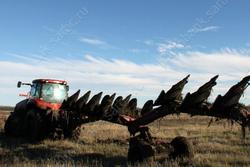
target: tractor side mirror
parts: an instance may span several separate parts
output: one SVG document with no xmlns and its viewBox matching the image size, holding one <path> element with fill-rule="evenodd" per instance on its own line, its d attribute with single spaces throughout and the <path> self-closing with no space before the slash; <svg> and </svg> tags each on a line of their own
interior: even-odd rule
<svg viewBox="0 0 250 167">
<path fill-rule="evenodd" d="M 20 81 L 18 81 L 17 86 L 19 88 L 23 85 L 33 86 L 32 85 L 31 83 L 23 83 Z"/>
<path fill-rule="evenodd" d="M 20 81 L 18 81 L 17 86 L 17 88 L 20 88 L 22 84 L 22 82 Z"/>
<path fill-rule="evenodd" d="M 69 87 L 70 86 L 66 85 L 66 90 L 69 91 Z"/>
</svg>

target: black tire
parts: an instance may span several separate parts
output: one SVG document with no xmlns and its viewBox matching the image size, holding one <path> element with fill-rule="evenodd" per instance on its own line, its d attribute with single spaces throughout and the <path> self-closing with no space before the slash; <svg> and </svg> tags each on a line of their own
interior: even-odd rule
<svg viewBox="0 0 250 167">
<path fill-rule="evenodd" d="M 38 111 L 32 110 L 32 109 L 27 112 L 25 123 L 26 125 L 26 137 L 31 140 L 34 141 L 39 140 L 43 138 L 44 132 L 42 131 L 44 131 L 42 124 L 43 121 L 42 120 L 41 116 Z"/>
<path fill-rule="evenodd" d="M 6 135 L 9 136 L 16 136 L 14 137 L 20 136 L 22 131 L 21 128 L 21 118 L 18 117 L 17 114 L 11 113 L 11 114 L 7 119 L 4 126 L 4 130 Z"/>
<path fill-rule="evenodd" d="M 147 142 L 142 140 L 135 137 L 136 138 L 131 138 L 129 142 L 128 159 L 131 163 L 140 162 L 147 159 L 148 158 L 154 156 L 154 151 L 150 143 Z"/>
<path fill-rule="evenodd" d="M 17 104 L 14 109 L 14 110 L 7 119 L 4 126 L 4 130 L 6 135 L 8 136 L 12 136 L 17 137 L 24 136 L 25 134 L 25 128 L 24 130 L 25 124 L 25 119 L 27 111 L 27 104 L 28 100 L 27 99 L 17 103 Z"/>
<path fill-rule="evenodd" d="M 194 155 L 193 150 L 192 144 L 189 142 L 187 138 L 180 136 L 179 136 L 175 138 L 170 142 L 172 143 L 170 143 L 173 148 L 173 150 L 170 154 L 170 158 L 175 158 L 173 159 L 180 158 L 189 158 L 187 159 L 193 158 Z"/>
<path fill-rule="evenodd" d="M 12 117 L 12 112 L 7 119 L 5 123 L 4 128 L 5 135 L 10 136 L 12 136 L 13 132 L 13 128 L 12 121 L 13 117 L 12 119 L 13 115 Z"/>
</svg>

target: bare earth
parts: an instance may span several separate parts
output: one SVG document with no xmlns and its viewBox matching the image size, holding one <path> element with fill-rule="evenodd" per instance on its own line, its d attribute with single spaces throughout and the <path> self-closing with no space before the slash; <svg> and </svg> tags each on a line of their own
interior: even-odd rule
<svg viewBox="0 0 250 167">
<path fill-rule="evenodd" d="M 47 140 L 37 143 L 30 143 L 23 139 L 8 138 L 3 133 L 4 121 L 8 117 L 8 112 L 0 112 L 0 166 L 81 166 L 131 166 L 127 161 L 128 141 L 129 135 L 126 127 L 121 126 L 101 121 L 84 125 L 83 128 L 80 140 L 78 141 L 61 140 L 57 141 Z M 187 137 L 193 143 L 195 152 L 195 157 L 192 162 L 192 166 L 250 166 L 250 136 L 247 132 L 247 136 L 245 140 L 241 140 L 241 134 L 240 127 L 236 125 L 230 126 L 232 125 L 225 121 L 220 121 L 212 124 L 209 128 L 207 127 L 210 120 L 208 117 L 196 117 L 192 118 L 186 115 L 182 115 L 180 116 L 169 116 L 150 125 L 151 132 L 154 137 L 160 138 L 166 141 L 170 141 L 176 136 L 181 135 Z M 166 162 L 159 164 L 158 162 L 148 161 L 136 166 L 181 166 L 181 163 L 176 161 L 172 162 Z"/>
</svg>

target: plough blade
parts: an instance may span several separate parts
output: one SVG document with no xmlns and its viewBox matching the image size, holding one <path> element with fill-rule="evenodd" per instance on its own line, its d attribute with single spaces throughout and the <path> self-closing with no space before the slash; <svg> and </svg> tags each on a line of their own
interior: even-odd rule
<svg viewBox="0 0 250 167">
<path fill-rule="evenodd" d="M 80 90 L 79 90 L 71 96 L 66 100 L 64 100 L 62 104 L 60 109 L 66 109 L 69 110 L 67 109 L 72 109 L 76 106 L 75 105 L 80 93 Z"/>
<path fill-rule="evenodd" d="M 82 108 L 86 105 L 88 100 L 91 93 L 91 91 L 86 92 L 82 97 L 81 97 L 77 100 L 76 104 L 76 108 L 78 112 L 80 112 Z"/>
<path fill-rule="evenodd" d="M 141 110 L 141 116 L 142 116 L 148 113 L 153 110 L 153 100 L 148 100 L 144 105 L 142 109 Z"/>
<path fill-rule="evenodd" d="M 165 104 L 169 103 L 167 102 L 180 101 L 181 103 L 182 99 L 182 92 L 184 88 L 184 86 L 188 83 L 188 79 L 190 76 L 191 75 L 187 75 L 187 76 L 176 84 L 172 86 L 170 90 L 166 92 L 165 97 Z"/>
<path fill-rule="evenodd" d="M 165 93 L 165 92 L 163 89 L 160 94 L 156 100 L 154 104 L 154 106 L 163 105 L 168 105 L 169 102 L 176 101 L 181 101 L 182 99 L 182 93 L 184 86 L 188 83 L 188 79 L 190 75 L 187 75 L 186 77 L 171 87 L 171 89 Z"/>
<path fill-rule="evenodd" d="M 127 96 L 123 101 L 124 104 L 127 105 L 128 105 L 129 102 L 132 95 L 131 94 Z"/>
<path fill-rule="evenodd" d="M 102 94 L 102 92 L 101 92 L 97 94 L 92 97 L 89 101 L 86 106 L 86 111 L 91 112 L 93 112 L 95 108 L 100 102 Z"/>
<path fill-rule="evenodd" d="M 218 77 L 218 75 L 216 75 L 216 76 L 210 79 L 210 81 L 209 81 L 203 85 L 195 92 L 191 94 L 192 93 L 188 93 L 185 97 L 181 105 L 180 110 L 184 110 L 183 111 L 188 109 L 191 108 L 199 107 L 206 102 L 211 93 L 212 89 L 216 84 L 216 81 Z M 195 113 L 191 113 L 192 115 Z"/>
<path fill-rule="evenodd" d="M 231 107 L 238 104 L 240 99 L 244 92 L 247 87 L 248 87 L 250 79 L 250 76 L 246 76 L 238 83 L 230 88 L 227 93 L 223 96 L 221 96 L 219 95 L 214 103 L 214 106 L 217 107 L 217 105 L 223 107 L 223 108 L 230 107 Z"/>
</svg>

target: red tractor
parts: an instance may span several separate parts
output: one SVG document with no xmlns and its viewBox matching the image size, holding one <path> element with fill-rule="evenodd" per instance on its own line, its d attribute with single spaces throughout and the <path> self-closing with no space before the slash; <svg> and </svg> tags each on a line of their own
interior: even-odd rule
<svg viewBox="0 0 250 167">
<path fill-rule="evenodd" d="M 14 110 L 8 118 L 5 125 L 5 131 L 7 135 L 16 136 L 24 136 L 33 139 L 37 139 L 42 138 L 49 135 L 53 135 L 51 130 L 53 129 L 53 125 L 57 119 L 57 115 L 59 115 L 60 108 L 64 100 L 68 99 L 68 93 L 69 87 L 66 81 L 61 80 L 45 79 L 37 79 L 30 83 L 26 83 L 18 82 L 17 87 L 19 88 L 23 85 L 27 85 L 31 87 L 31 88 L 28 94 L 21 95 L 28 97 L 17 104 Z"/>
</svg>

